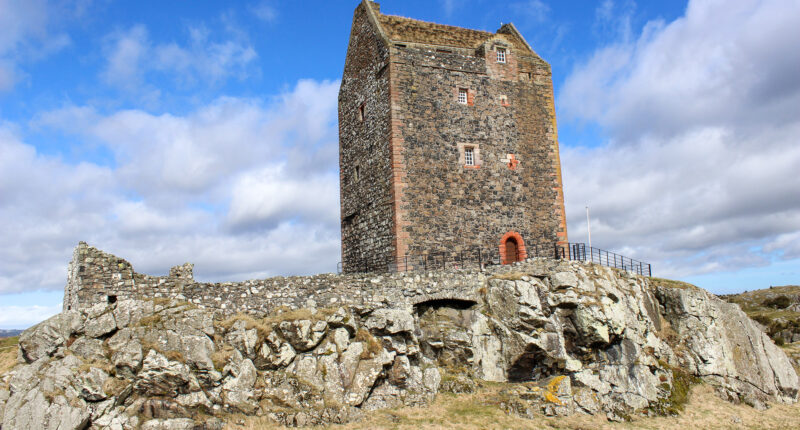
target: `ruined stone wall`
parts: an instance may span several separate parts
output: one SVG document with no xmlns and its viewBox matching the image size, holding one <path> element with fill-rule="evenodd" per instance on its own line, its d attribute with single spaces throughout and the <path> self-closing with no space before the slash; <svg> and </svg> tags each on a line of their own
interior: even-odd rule
<svg viewBox="0 0 800 430">
<path fill-rule="evenodd" d="M 476 52 L 411 44 L 392 48 L 393 73 L 391 79 L 398 93 L 407 180 L 401 207 L 406 220 L 407 246 L 411 254 L 445 251 L 453 254 L 477 246 L 483 249 L 496 249 L 503 235 L 510 231 L 517 231 L 527 244 L 548 244 L 566 240 L 554 114 L 548 107 L 552 102 L 552 88 L 549 65 L 534 54 L 515 51 L 505 35 L 498 35 Z M 463 147 L 472 147 L 479 156 L 480 165 L 475 167 L 464 166 Z M 469 104 L 458 103 L 458 91 L 462 88 L 469 91 Z M 506 63 L 496 62 L 497 46 L 506 48 Z"/>
<path fill-rule="evenodd" d="M 329 307 L 343 305 L 374 307 L 412 305 L 430 300 L 449 299 L 476 301 L 478 292 L 488 278 L 499 272 L 513 270 L 511 266 L 495 267 L 482 272 L 475 267 L 456 270 L 378 274 L 323 274 L 311 276 L 279 277 L 239 282 L 209 283 L 197 282 L 193 279 L 191 264 L 174 267 L 167 276 L 151 276 L 135 272 L 131 264 L 125 260 L 97 249 L 82 242 L 76 248 L 70 266 L 63 307 L 65 311 L 85 309 L 99 303 L 106 303 L 124 299 L 169 298 L 188 301 L 202 308 L 229 315 L 241 312 L 256 315 L 263 315 L 277 308 Z"/>
<path fill-rule="evenodd" d="M 364 7 L 360 5 L 355 12 L 346 61 L 339 96 L 338 114 L 339 118 L 342 257 L 344 270 L 349 271 L 356 261 L 367 259 L 383 261 L 394 253 L 393 232 L 393 208 L 391 202 L 392 169 L 389 142 L 390 131 L 388 70 L 388 52 L 387 47 L 371 22 Z"/>
<path fill-rule="evenodd" d="M 380 307 L 409 307 L 433 300 L 456 300 L 477 302 L 489 279 L 513 272 L 522 272 L 532 276 L 548 277 L 551 272 L 570 269 L 586 263 L 539 258 L 509 265 L 486 266 L 481 271 L 477 265 L 454 269 L 376 274 L 323 274 L 311 276 L 277 277 L 239 282 L 208 283 L 194 281 L 191 263 L 173 267 L 168 276 L 153 276 L 137 273 L 129 262 L 81 242 L 75 249 L 68 271 L 63 310 L 83 310 L 99 303 L 107 303 L 125 299 L 143 299 L 166 298 L 186 301 L 224 316 L 239 313 L 261 316 L 281 307 L 292 309 L 315 307 L 333 307 L 342 305 L 371 308 Z M 619 270 L 619 277 L 638 279 L 642 278 Z"/>
</svg>

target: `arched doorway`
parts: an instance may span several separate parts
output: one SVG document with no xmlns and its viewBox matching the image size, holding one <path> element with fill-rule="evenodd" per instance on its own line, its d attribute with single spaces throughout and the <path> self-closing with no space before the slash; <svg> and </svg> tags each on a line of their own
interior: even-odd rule
<svg viewBox="0 0 800 430">
<path fill-rule="evenodd" d="M 503 236 L 500 242 L 499 248 L 499 252 L 502 264 L 508 264 L 519 261 L 523 261 L 527 258 L 527 254 L 523 240 L 520 234 L 511 230 Z"/>
<path fill-rule="evenodd" d="M 519 261 L 518 249 L 518 245 L 515 239 L 512 237 L 507 240 L 505 244 L 505 260 L 508 262 L 514 262 Z"/>
</svg>

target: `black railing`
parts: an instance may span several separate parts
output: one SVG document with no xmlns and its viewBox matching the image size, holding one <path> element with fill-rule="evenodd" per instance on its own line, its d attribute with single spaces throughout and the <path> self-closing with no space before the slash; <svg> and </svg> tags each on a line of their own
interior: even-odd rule
<svg viewBox="0 0 800 430">
<path fill-rule="evenodd" d="M 648 277 L 652 276 L 652 268 L 651 264 L 629 258 L 609 251 L 587 246 L 583 243 L 571 243 L 565 244 L 557 245 L 558 253 L 557 258 L 590 262 L 608 267 L 612 267 L 624 270 Z"/>
<path fill-rule="evenodd" d="M 498 248 L 490 250 L 478 248 L 474 248 L 457 253 L 441 252 L 415 255 L 411 254 L 395 257 L 375 257 L 354 259 L 345 266 L 341 261 L 337 266 L 338 273 L 345 272 L 349 273 L 358 272 L 397 272 L 476 268 L 480 269 L 488 265 L 498 265 L 504 263 Z M 525 247 L 525 255 L 521 255 L 519 249 L 514 257 L 513 261 L 519 261 L 525 258 L 542 257 L 590 262 L 629 271 L 644 276 L 652 276 L 651 265 L 643 262 L 608 251 L 586 246 L 582 243 L 556 243 L 558 244 L 530 245 Z"/>
</svg>

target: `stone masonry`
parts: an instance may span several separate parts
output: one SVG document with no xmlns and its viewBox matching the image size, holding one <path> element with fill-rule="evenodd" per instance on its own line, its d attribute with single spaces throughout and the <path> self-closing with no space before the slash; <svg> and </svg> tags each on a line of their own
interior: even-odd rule
<svg viewBox="0 0 800 430">
<path fill-rule="evenodd" d="M 525 245 L 566 243 L 567 236 L 550 66 L 534 52 L 512 24 L 504 24 L 495 34 L 380 14 L 380 5 L 364 0 L 355 10 L 339 98 L 341 215 L 343 271 L 391 269 L 407 255 L 441 254 L 454 255 L 479 249 L 496 253 L 505 261 L 505 242 L 513 237 L 518 251 L 517 260 L 525 260 Z"/>
<path fill-rule="evenodd" d="M 531 273 L 548 270 L 555 264 L 579 265 L 584 263 L 537 259 L 533 259 L 513 265 L 485 267 L 482 271 L 476 266 L 436 271 L 371 274 L 324 274 L 309 276 L 277 277 L 239 282 L 207 283 L 194 281 L 192 271 L 193 265 L 189 264 L 173 267 L 168 276 L 151 276 L 135 272 L 131 263 L 81 242 L 75 249 L 68 270 L 68 279 L 65 291 L 63 310 L 84 310 L 98 304 L 130 299 L 174 299 L 188 302 L 223 316 L 244 313 L 255 316 L 262 316 L 281 308 L 289 309 L 348 306 L 371 308 L 391 306 L 396 307 L 408 307 L 435 300 L 456 300 L 466 302 L 477 302 L 479 293 L 489 279 L 504 273 L 521 270 Z M 624 271 L 619 276 L 634 278 Z"/>
</svg>

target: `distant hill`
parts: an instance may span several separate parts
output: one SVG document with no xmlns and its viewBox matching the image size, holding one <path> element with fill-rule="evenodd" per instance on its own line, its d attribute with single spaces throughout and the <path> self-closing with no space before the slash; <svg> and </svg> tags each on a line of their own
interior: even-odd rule
<svg viewBox="0 0 800 430">
<path fill-rule="evenodd" d="M 18 330 L 0 329 L 0 338 L 3 338 L 17 336 L 21 334 L 23 330 Z"/>
</svg>

